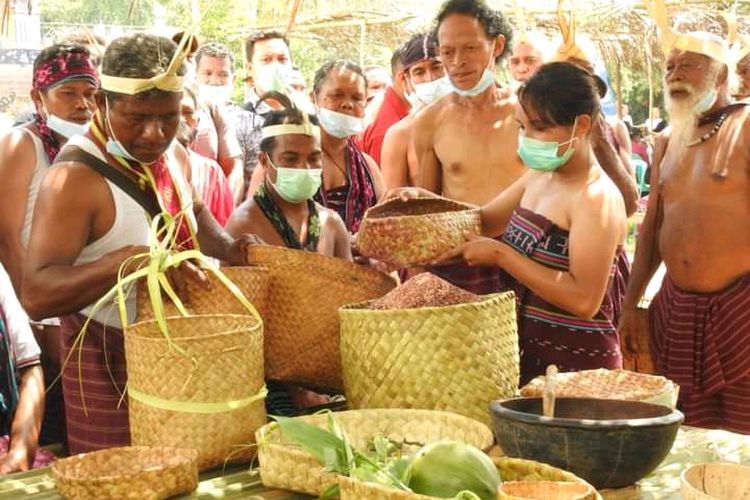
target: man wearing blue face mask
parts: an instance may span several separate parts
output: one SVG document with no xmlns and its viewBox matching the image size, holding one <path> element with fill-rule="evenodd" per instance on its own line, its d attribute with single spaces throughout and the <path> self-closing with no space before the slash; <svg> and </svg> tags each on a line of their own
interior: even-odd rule
<svg viewBox="0 0 750 500">
<path fill-rule="evenodd" d="M 95 97 L 99 108 L 86 133 L 70 139 L 41 184 L 32 227 L 22 285 L 22 302 L 31 318 L 61 316 L 62 329 L 60 338 L 64 357 L 73 352 L 75 340 L 84 323 L 88 325 L 78 356 L 71 356 L 63 369 L 62 383 L 68 421 L 68 449 L 73 453 L 130 444 L 127 407 L 121 404 L 118 390 L 127 383 L 121 318 L 111 303 L 100 308 L 93 307 L 117 281 L 122 264 L 144 254 L 154 237 L 149 231 L 151 219 L 165 212 L 176 219 L 174 246 L 179 250 L 198 247 L 207 255 L 233 265 L 247 265 L 247 247 L 258 239 L 248 234 L 235 239 L 225 233 L 189 185 L 189 156 L 174 139 L 180 122 L 185 72 L 183 61 L 185 53 L 167 38 L 140 33 L 116 39 L 108 47 L 102 62 L 101 88 Z M 186 278 L 206 286 L 205 275 L 192 264 L 187 262 L 169 275 L 176 292 L 184 296 Z M 125 300 L 128 322 L 135 322 L 135 293 L 128 294 Z"/>
<path fill-rule="evenodd" d="M 495 85 L 494 68 L 510 51 L 512 31 L 502 13 L 493 10 L 482 0 L 448 0 L 438 13 L 436 35 L 440 58 L 445 68 L 453 92 L 426 109 L 415 117 L 412 138 L 412 142 L 420 170 L 418 186 L 455 200 L 478 205 L 485 203 L 512 184 L 525 170 L 516 153 L 518 128 L 513 118 L 513 92 L 509 89 L 500 89 Z M 497 271 L 493 269 L 470 269 L 462 264 L 434 271 L 452 283 L 478 293 L 488 293 L 498 290 Z"/>
</svg>

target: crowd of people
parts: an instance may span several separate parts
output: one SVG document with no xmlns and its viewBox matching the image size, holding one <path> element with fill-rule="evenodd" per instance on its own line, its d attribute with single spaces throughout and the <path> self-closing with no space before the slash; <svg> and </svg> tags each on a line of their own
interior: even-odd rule
<svg viewBox="0 0 750 500">
<path fill-rule="evenodd" d="M 319 253 L 382 269 L 384 265 L 358 255 L 353 241 L 367 209 L 390 197 L 441 196 L 481 207 L 482 232 L 426 269 L 400 270 L 402 279 L 426 270 L 480 295 L 512 288 L 517 296 L 522 385 L 554 363 L 562 371 L 623 367 L 623 356 L 650 351 L 657 372 L 679 383 L 686 423 L 750 433 L 750 238 L 741 228 L 750 221 L 750 156 L 747 151 L 750 115 L 748 57 L 736 62 L 726 40 L 703 32 L 688 33 L 668 52 L 663 85 L 669 126 L 634 127 L 625 108 L 620 118 L 604 117 L 601 104 L 608 87 L 594 72 L 594 56 L 565 35 L 559 47 L 538 32 L 514 32 L 504 16 L 479 0 L 448 0 L 436 14 L 434 31 L 410 37 L 395 50 L 390 67 L 361 67 L 348 60 L 332 60 L 319 67 L 309 88 L 293 61 L 287 37 L 276 31 L 254 32 L 244 43 L 247 79 L 242 106 L 231 99 L 237 72 L 235 54 L 220 42 L 200 42 L 187 31 L 171 39 L 140 32 L 110 41 L 70 40 L 45 48 L 34 62 L 30 93 L 34 110 L 0 137 L 0 207 L 0 406 L 6 450 L 0 452 L 0 474 L 27 469 L 37 463 L 41 429 L 63 423 L 65 432 L 49 439 L 64 441 L 70 454 L 129 443 L 127 405 L 119 404 L 126 377 L 121 319 L 114 306 L 91 308 L 116 283 L 122 263 L 148 249 L 151 218 L 164 211 L 176 217 L 178 248 L 196 248 L 227 265 L 247 265 L 247 245 L 266 244 Z M 650 180 L 647 208 L 632 266 L 623 248 L 631 217 L 644 194 L 640 176 Z M 638 327 L 637 307 L 649 281 L 662 262 L 667 276 L 651 307 L 649 331 Z M 292 386 L 274 386 L 295 410 L 324 402 L 329 397 Z M 200 269 L 187 262 L 170 277 L 180 293 L 186 280 L 206 281 Z M 507 62 L 514 84 L 503 87 L 496 82 L 495 68 Z M 62 393 L 48 392 L 45 410 L 45 387 L 62 371 Z M 81 345 L 73 345 L 86 319 L 92 319 Z M 133 295 L 127 297 L 128 322 L 136 319 Z"/>
</svg>

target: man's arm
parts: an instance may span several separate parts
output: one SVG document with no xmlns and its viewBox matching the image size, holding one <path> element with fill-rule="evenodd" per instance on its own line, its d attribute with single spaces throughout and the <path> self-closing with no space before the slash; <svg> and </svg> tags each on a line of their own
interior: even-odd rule
<svg viewBox="0 0 750 500">
<path fill-rule="evenodd" d="M 337 213 L 331 211 L 329 217 L 334 234 L 334 257 L 340 258 L 352 262 L 352 248 L 351 237 L 345 223 Z"/>
<path fill-rule="evenodd" d="M 374 190 L 378 201 L 382 201 L 387 191 L 383 175 L 376 161 L 366 153 L 362 153 L 366 161 L 373 180 Z"/>
<path fill-rule="evenodd" d="M 607 138 L 605 130 L 606 122 L 600 117 L 594 124 L 593 142 L 592 146 L 596 157 L 601 167 L 614 183 L 622 194 L 625 204 L 626 212 L 628 216 L 632 215 L 637 209 L 637 203 L 639 195 L 638 188 L 631 168 L 629 162 L 624 163 Z"/>
<path fill-rule="evenodd" d="M 108 254 L 95 261 L 79 265 L 74 265 L 83 248 L 92 237 L 92 227 L 101 215 L 101 208 L 111 197 L 105 182 L 97 173 L 84 165 L 69 163 L 50 168 L 42 184 L 36 206 L 24 271 L 22 291 L 22 304 L 31 318 L 36 320 L 75 313 L 100 299 L 116 282 L 119 269 L 122 263 L 130 257 L 148 250 L 144 247 L 128 246 Z M 87 196 L 80 196 L 83 188 Z"/>
<path fill-rule="evenodd" d="M 28 196 L 36 162 L 36 156 L 34 143 L 27 133 L 19 129 L 14 129 L 0 139 L 0 205 L 0 260 L 10 276 L 14 288 L 20 295 L 24 256 L 25 252 L 21 239 L 21 234 L 26 215 Z"/>
<path fill-rule="evenodd" d="M 419 166 L 418 187 L 421 187 L 442 196 L 442 172 L 440 163 L 434 150 L 434 131 L 436 116 L 436 108 L 440 105 L 436 104 L 424 110 L 415 117 L 414 124 L 412 128 L 411 141 Z"/>
<path fill-rule="evenodd" d="M 381 161 L 381 168 L 387 189 L 409 186 L 407 153 L 409 144 L 409 127 L 403 127 L 403 121 L 389 128 L 385 136 L 382 148 Z"/>
</svg>

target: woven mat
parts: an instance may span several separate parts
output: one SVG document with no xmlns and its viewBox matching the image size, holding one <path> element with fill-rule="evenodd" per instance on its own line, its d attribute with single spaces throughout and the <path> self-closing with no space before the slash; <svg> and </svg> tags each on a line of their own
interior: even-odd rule
<svg viewBox="0 0 750 500">
<path fill-rule="evenodd" d="M 618 490 L 606 490 L 601 492 L 605 500 L 679 500 L 679 477 L 682 471 L 693 463 L 725 461 L 750 465 L 750 437 L 729 432 L 683 427 L 679 432 L 671 453 L 657 470 L 634 486 Z M 204 499 L 227 498 L 250 498 L 266 500 L 305 500 L 313 497 L 277 490 L 272 490 L 264 487 L 256 473 L 250 472 L 248 466 L 231 466 L 224 470 L 218 469 L 201 474 L 198 490 L 190 495 L 178 498 L 199 498 Z M 7 476 L 0 480 L 0 499 L 15 499 L 21 497 L 33 500 L 61 500 L 61 496 L 56 493 L 50 468 Z"/>
</svg>

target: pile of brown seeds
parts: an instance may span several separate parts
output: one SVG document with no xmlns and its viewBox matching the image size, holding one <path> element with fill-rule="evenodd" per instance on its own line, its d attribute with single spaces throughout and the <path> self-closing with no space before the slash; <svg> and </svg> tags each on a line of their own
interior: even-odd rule
<svg viewBox="0 0 750 500">
<path fill-rule="evenodd" d="M 421 273 L 407 281 L 384 296 L 370 303 L 370 309 L 381 310 L 393 310 L 429 307 L 438 307 L 482 301 L 482 296 L 471 293 L 453 285 L 442 279 L 430 273 Z"/>
</svg>

